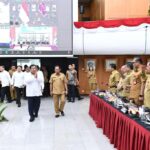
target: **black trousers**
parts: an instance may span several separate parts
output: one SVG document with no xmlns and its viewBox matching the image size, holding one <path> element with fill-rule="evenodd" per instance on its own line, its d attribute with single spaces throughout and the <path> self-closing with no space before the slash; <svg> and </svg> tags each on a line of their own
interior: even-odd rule
<svg viewBox="0 0 150 150">
<path fill-rule="evenodd" d="M 44 85 L 46 86 L 44 86 L 43 97 L 47 97 L 50 96 L 49 92 L 50 94 L 49 89 L 49 83 L 45 83 Z"/>
<path fill-rule="evenodd" d="M 75 86 L 75 94 L 78 99 L 82 98 L 81 97 L 80 93 L 79 92 L 78 86 Z"/>
<path fill-rule="evenodd" d="M 24 87 L 23 90 L 23 98 L 26 99 L 27 99 L 26 94 L 26 87 Z"/>
<path fill-rule="evenodd" d="M 3 103 L 6 95 L 6 97 L 8 102 L 10 102 L 11 101 L 10 88 L 11 87 L 7 86 L 5 87 L 1 87 L 1 100 Z"/>
<path fill-rule="evenodd" d="M 28 97 L 28 108 L 30 117 L 34 117 L 34 115 L 38 115 L 39 110 L 41 101 L 41 97 L 39 96 L 37 97 Z"/>
<path fill-rule="evenodd" d="M 15 87 L 16 93 L 17 98 L 16 99 L 17 104 L 20 105 L 21 103 L 21 96 L 22 88 Z"/>
<path fill-rule="evenodd" d="M 68 100 L 71 101 L 71 100 L 75 101 L 75 85 L 68 85 Z"/>
</svg>

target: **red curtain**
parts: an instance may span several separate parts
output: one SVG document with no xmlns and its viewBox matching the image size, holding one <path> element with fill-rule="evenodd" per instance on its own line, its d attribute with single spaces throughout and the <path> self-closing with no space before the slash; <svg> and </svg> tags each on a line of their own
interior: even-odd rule
<svg viewBox="0 0 150 150">
<path fill-rule="evenodd" d="M 150 150 L 150 131 L 139 124 L 133 119 L 130 118 L 122 113 L 102 99 L 92 94 L 90 97 L 90 104 L 89 113 L 90 115 L 94 120 L 98 128 L 102 128 L 103 129 L 103 133 L 110 139 L 111 144 L 114 144 L 114 147 L 118 149 L 119 150 Z"/>
<path fill-rule="evenodd" d="M 75 22 L 74 24 L 76 28 L 81 28 L 81 27 L 89 29 L 101 27 L 110 28 L 114 27 L 118 27 L 122 25 L 131 27 L 133 26 L 137 26 L 144 23 L 150 24 L 150 17 L 148 18 L 132 18 L 128 19 L 114 20 L 97 21 L 83 22 Z"/>
</svg>

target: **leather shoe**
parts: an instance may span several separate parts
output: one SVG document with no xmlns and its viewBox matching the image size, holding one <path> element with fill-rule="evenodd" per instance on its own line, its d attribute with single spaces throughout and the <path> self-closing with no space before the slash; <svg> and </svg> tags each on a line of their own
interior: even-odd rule
<svg viewBox="0 0 150 150">
<path fill-rule="evenodd" d="M 55 118 L 59 118 L 59 115 L 55 115 Z"/>
<path fill-rule="evenodd" d="M 62 110 L 61 112 L 61 115 L 64 116 L 65 116 L 65 114 Z"/>
<path fill-rule="evenodd" d="M 29 122 L 33 122 L 34 121 L 34 117 L 31 117 L 29 121 Z"/>
<path fill-rule="evenodd" d="M 77 99 L 80 100 L 85 99 L 81 97 L 79 98 Z"/>
</svg>

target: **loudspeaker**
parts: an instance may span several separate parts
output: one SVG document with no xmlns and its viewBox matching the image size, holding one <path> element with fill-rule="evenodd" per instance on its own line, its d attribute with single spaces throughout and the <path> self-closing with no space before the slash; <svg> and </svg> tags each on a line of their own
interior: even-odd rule
<svg viewBox="0 0 150 150">
<path fill-rule="evenodd" d="M 79 10 L 80 14 L 84 14 L 84 9 L 85 9 L 83 5 L 80 5 Z"/>
</svg>

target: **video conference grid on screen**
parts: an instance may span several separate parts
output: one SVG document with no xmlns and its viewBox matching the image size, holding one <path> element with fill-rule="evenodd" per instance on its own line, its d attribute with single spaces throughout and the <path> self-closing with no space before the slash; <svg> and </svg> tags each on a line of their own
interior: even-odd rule
<svg viewBox="0 0 150 150">
<path fill-rule="evenodd" d="M 0 55 L 71 55 L 72 53 L 72 0 L 0 0 Z"/>
</svg>

